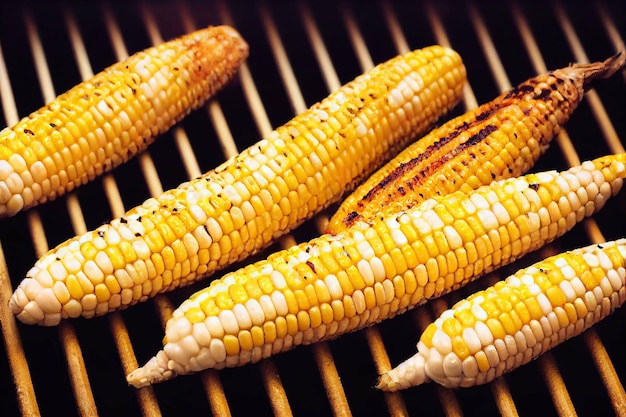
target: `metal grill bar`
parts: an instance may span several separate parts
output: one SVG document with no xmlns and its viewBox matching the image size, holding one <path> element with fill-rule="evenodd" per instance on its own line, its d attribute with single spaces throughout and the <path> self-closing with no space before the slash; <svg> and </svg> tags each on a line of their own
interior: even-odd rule
<svg viewBox="0 0 626 417">
<path fill-rule="evenodd" d="M 22 331 L 6 306 L 13 287 L 20 277 L 11 276 L 4 248 L 0 245 L 0 319 L 7 360 L 18 395 L 17 403 L 22 415 L 46 415 L 37 399 L 38 380 L 33 380 L 25 346 L 31 333 Z M 87 356 L 90 341 L 82 339 L 76 324 L 67 321 L 56 329 L 68 370 L 69 389 L 73 391 L 77 416 L 98 416 L 101 394 L 94 392 Z M 330 412 L 336 416 L 367 412 L 351 394 L 350 385 L 356 378 L 341 373 L 338 362 L 342 356 L 333 353 L 333 343 L 325 342 L 310 346 L 310 356 L 315 363 Z M 298 79 L 277 16 L 268 3 L 253 3 L 293 114 L 304 111 L 308 104 L 299 85 L 307 80 Z M 314 5 L 301 1 L 295 7 L 310 46 L 328 92 L 339 89 L 340 83 L 336 67 L 342 63 L 332 58 L 324 38 L 323 18 L 316 19 Z M 286 381 L 291 377 L 281 365 L 282 359 L 265 360 L 253 368 L 260 376 L 270 411 L 277 416 L 292 416 L 303 393 L 293 393 Z M 626 394 L 619 375 L 598 331 L 592 329 L 581 337 L 617 416 L 626 414 Z M 480 3 L 471 1 L 460 7 L 467 15 L 489 70 L 499 91 L 510 89 L 511 83 Z M 577 399 L 571 395 L 555 354 L 547 353 L 535 363 L 548 390 L 556 414 L 563 416 L 576 414 Z M 44 102 L 52 101 L 56 92 L 36 20 L 27 6 L 17 18 L 23 21 Z M 240 71 L 240 87 L 259 136 L 266 136 L 272 129 L 267 98 L 265 104 L 257 86 L 265 81 L 256 76 L 248 63 Z M 335 8 L 361 70 L 365 71 L 375 65 L 355 5 L 346 1 Z M 219 372 L 211 370 L 200 373 L 199 379 L 212 415 L 227 416 L 236 408 L 237 394 Z M 114 313 L 106 318 L 124 375 L 138 365 L 135 350 L 138 336 L 131 334 L 124 313 Z M 381 325 L 361 331 L 376 373 L 387 371 L 397 361 L 395 340 L 387 340 Z M 506 6 L 535 72 L 546 72 L 546 65 L 534 32 L 521 5 L 514 1 Z M 585 100 L 610 152 L 624 152 L 623 132 L 617 131 L 598 92 L 590 91 Z M 93 72 L 78 20 L 71 6 L 66 4 L 62 12 L 67 33 L 81 79 L 90 78 Z M 207 115 L 226 159 L 239 151 L 219 96 L 207 105 Z M 397 13 L 399 3 L 384 1 L 367 5 L 378 8 L 396 51 L 401 54 L 411 48 Z M 182 123 L 170 132 L 188 179 L 198 176 L 202 171 L 188 132 Z M 588 62 L 587 54 L 564 5 L 554 1 L 551 11 L 561 30 L 576 61 Z M 504 416 L 519 416 L 516 388 L 500 377 L 488 387 L 496 412 Z M 415 9 L 426 16 L 436 42 L 454 47 L 450 40 L 451 29 L 443 23 L 451 9 L 426 1 Z M 1 45 L 11 39 L 0 39 L 0 98 L 6 125 L 15 124 L 18 119 L 18 111 Z M 416 395 L 429 402 L 430 397 L 415 391 L 404 393 L 387 393 L 379 395 L 389 415 L 401 416 L 420 412 L 410 397 Z M 137 411 L 146 416 L 161 415 L 168 406 L 162 389 L 149 387 L 135 391 Z M 435 386 L 442 413 L 449 417 L 473 413 L 467 409 L 468 393 Z M 47 252 L 49 239 L 41 215 L 44 207 L 27 212 L 24 216 L 36 257 Z M 461 296 L 453 293 L 407 314 L 417 334 L 438 314 Z M 116 59 L 128 57 L 128 50 L 111 4 L 102 3 L 102 16 Z M 164 191 L 158 170 L 149 150 L 138 157 L 138 163 L 150 196 Z M 127 209 L 114 174 L 106 174 L 101 181 L 112 216 L 119 217 Z M 605 4 L 592 4 L 590 12 L 598 16 L 615 51 L 625 48 L 622 37 Z M 139 2 L 137 10 L 150 42 L 156 44 L 163 41 L 154 6 Z M 73 234 L 85 233 L 88 228 L 78 195 L 72 192 L 64 199 Z M 561 130 L 556 143 L 567 164 L 576 165 L 582 158 L 567 131 Z M 177 2 L 176 16 L 168 16 L 180 21 L 185 32 L 198 28 L 191 10 L 196 4 Z M 215 4 L 213 23 L 237 24 L 236 7 L 220 1 Z M 174 309 L 170 296 L 160 295 L 152 302 L 162 328 Z M 585 240 L 601 243 L 606 238 L 597 221 L 590 219 L 584 223 Z M 464 110 L 476 107 L 478 103 L 472 87 L 467 85 L 464 92 Z M 329 217 L 323 213 L 312 222 L 319 233 L 324 229 Z M 281 248 L 297 243 L 294 234 L 280 239 Z M 479 284 L 485 287 L 501 277 L 492 273 Z M 550 245 L 537 256 L 549 256 L 557 251 Z M 405 329 L 409 340 L 413 331 Z"/>
</svg>

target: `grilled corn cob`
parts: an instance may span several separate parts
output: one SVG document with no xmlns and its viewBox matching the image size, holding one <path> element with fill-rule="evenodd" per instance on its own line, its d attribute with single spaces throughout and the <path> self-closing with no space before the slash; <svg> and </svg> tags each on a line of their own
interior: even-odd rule
<svg viewBox="0 0 626 417">
<path fill-rule="evenodd" d="M 458 192 L 430 199 L 403 213 L 374 220 L 370 224 L 360 222 L 336 235 L 326 234 L 310 241 L 276 253 L 263 260 L 225 275 L 181 304 L 166 325 L 164 347 L 142 367 L 127 376 L 128 383 L 138 387 L 208 368 L 218 369 L 251 363 L 297 346 L 335 337 L 393 316 L 459 287 L 485 273 L 510 262 L 562 235 L 579 221 L 601 208 L 611 195 L 621 188 L 626 172 L 626 153 L 597 159 L 561 173 L 550 171 L 492 183 L 469 193 Z"/>
<path fill-rule="evenodd" d="M 153 141 L 192 110 L 198 108 L 232 78 L 239 66 L 248 54 L 248 45 L 232 27 L 218 26 L 203 29 L 137 53 L 125 60 L 112 65 L 90 79 L 72 88 L 47 105 L 0 132 L 0 217 L 12 216 L 23 210 L 56 198 L 116 167 L 147 148 Z"/>
<path fill-rule="evenodd" d="M 450 388 L 467 387 L 486 383 L 527 363 L 566 340 L 577 335 L 609 315 L 626 301 L 626 238 L 598 245 L 592 245 L 548 258 L 518 272 L 502 281 L 459 302 L 443 313 L 425 329 L 417 345 L 418 353 L 380 377 L 377 387 L 384 390 L 393 391 L 418 385 L 432 380 Z"/>
<path fill-rule="evenodd" d="M 11 309 L 22 322 L 52 325 L 67 317 L 92 317 L 145 300 L 157 294 L 191 283 L 266 247 L 271 241 L 335 201 L 356 182 L 372 172 L 392 153 L 397 151 L 459 100 L 465 78 L 465 69 L 459 56 L 449 48 L 433 46 L 397 57 L 360 76 L 272 133 L 266 138 L 204 175 L 148 200 L 127 212 L 124 216 L 83 235 L 72 238 L 43 256 L 28 273 L 11 298 Z"/>
<path fill-rule="evenodd" d="M 529 170 L 548 147 L 551 140 L 571 115 L 594 80 L 608 77 L 624 66 L 626 54 L 621 53 L 602 62 L 572 65 L 543 74 L 528 80 L 490 102 L 479 107 L 442 125 L 408 147 L 370 177 L 345 200 L 331 219 L 327 230 L 332 233 L 338 232 L 361 218 L 368 219 L 385 210 L 391 213 L 405 209 L 434 195 L 446 194 L 459 189 L 467 191 L 496 180 L 518 176 Z"/>
</svg>

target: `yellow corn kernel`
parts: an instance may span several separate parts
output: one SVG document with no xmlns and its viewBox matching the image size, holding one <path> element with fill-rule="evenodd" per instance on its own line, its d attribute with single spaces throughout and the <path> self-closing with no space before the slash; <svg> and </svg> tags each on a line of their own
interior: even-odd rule
<svg viewBox="0 0 626 417">
<path fill-rule="evenodd" d="M 515 311 L 518 315 L 519 318 L 522 323 L 523 324 L 527 324 L 531 321 L 531 316 L 529 310 L 524 302 L 520 301 L 515 304 Z"/>
<path fill-rule="evenodd" d="M 433 337 L 435 333 L 438 329 L 435 325 L 428 325 L 422 334 L 420 341 L 424 343 L 427 347 L 431 348 L 433 346 L 432 343 Z"/>
<path fill-rule="evenodd" d="M 455 316 L 460 323 L 463 328 L 468 327 L 472 327 L 475 323 L 475 317 L 471 312 L 469 309 L 461 309 L 457 311 L 456 311 L 454 316 Z"/>
<path fill-rule="evenodd" d="M 249 330 L 243 330 L 239 332 L 238 337 L 239 345 L 241 349 L 241 350 L 248 351 L 252 350 L 253 346 L 252 336 Z"/>
<path fill-rule="evenodd" d="M 282 339 L 288 334 L 289 334 L 289 330 L 287 322 L 287 318 L 283 317 L 277 317 L 276 320 L 276 334 L 277 338 Z"/>
<path fill-rule="evenodd" d="M 204 310 L 200 308 L 190 308 L 189 310 L 185 311 L 185 317 L 192 323 L 196 323 L 202 321 L 206 316 Z"/>
<path fill-rule="evenodd" d="M 294 335 L 298 332 L 299 328 L 299 321 L 296 315 L 289 313 L 286 317 L 287 332 L 288 334 L 293 336 Z"/>
<path fill-rule="evenodd" d="M 503 339 L 504 337 L 507 333 L 501 322 L 495 318 L 489 318 L 485 323 L 491 332 L 494 338 L 497 339 Z"/>
<path fill-rule="evenodd" d="M 462 330 L 462 326 L 461 324 L 457 319 L 453 318 L 447 318 L 447 319 L 443 321 L 442 328 L 443 331 L 451 338 L 452 338 L 460 334 Z"/>
<path fill-rule="evenodd" d="M 209 299 L 202 303 L 201 305 L 201 309 L 204 314 L 206 317 L 217 316 L 221 310 L 214 299 Z"/>
<path fill-rule="evenodd" d="M 568 303 L 563 306 L 563 307 L 568 318 L 570 323 L 575 323 L 578 319 L 577 313 L 576 309 L 573 304 L 569 303 Z"/>
<path fill-rule="evenodd" d="M 322 317 L 320 309 L 318 306 L 315 306 L 310 309 L 308 314 L 310 322 L 310 327 L 315 328 L 319 327 L 321 325 L 322 321 Z"/>
<path fill-rule="evenodd" d="M 344 315 L 345 317 L 350 318 L 354 317 L 357 315 L 357 311 L 355 303 L 353 298 L 348 296 L 345 296 L 343 300 Z"/>
<path fill-rule="evenodd" d="M 269 344 L 274 343 L 278 336 L 277 325 L 276 323 L 270 321 L 266 321 L 263 325 L 261 331 L 261 335 L 263 338 L 265 343 Z M 255 345 L 260 346 L 256 344 L 257 342 L 255 341 Z"/>
<path fill-rule="evenodd" d="M 452 351 L 458 356 L 460 360 L 463 360 L 469 356 L 469 350 L 465 342 L 461 336 L 458 335 L 453 338 L 452 339 Z"/>
<path fill-rule="evenodd" d="M 118 281 L 116 280 L 114 276 L 110 275 L 109 275 L 105 278 L 104 283 L 109 292 L 113 294 L 116 294 L 121 292 L 121 288 Z"/>
<path fill-rule="evenodd" d="M 172 248 L 174 254 L 174 258 L 177 264 L 179 265 L 187 260 L 188 258 L 187 248 L 185 246 L 184 242 L 181 240 L 175 240 L 171 245 L 170 247 Z"/>
<path fill-rule="evenodd" d="M 120 250 L 118 246 L 108 246 L 105 248 L 105 252 L 112 264 L 114 269 L 120 269 L 124 267 L 126 263 L 123 255 Z"/>
<path fill-rule="evenodd" d="M 536 299 L 537 298 L 529 298 L 524 301 L 524 302 L 529 312 L 530 316 L 533 320 L 539 320 L 543 315 L 541 308 L 538 303 Z"/>
<path fill-rule="evenodd" d="M 560 307 L 558 307 L 554 309 L 554 314 L 555 312 L 560 327 L 563 328 L 570 324 L 568 316 L 564 309 Z"/>
<path fill-rule="evenodd" d="M 226 334 L 223 338 L 223 343 L 226 351 L 226 355 L 230 356 L 234 356 L 239 354 L 241 346 L 239 340 L 237 336 L 233 335 Z"/>
<path fill-rule="evenodd" d="M 351 293 L 355 290 L 360 290 L 365 289 L 366 285 L 361 275 L 358 270 L 355 266 L 350 266 L 347 270 L 348 277 L 350 284 L 351 291 L 348 292 Z M 347 293 L 348 291 L 343 290 Z"/>
<path fill-rule="evenodd" d="M 329 324 L 336 320 L 341 320 L 336 316 L 338 316 L 333 308 L 332 304 L 324 303 L 319 306 L 320 312 L 321 322 L 325 324 Z"/>
<path fill-rule="evenodd" d="M 319 301 L 316 294 L 315 287 L 310 284 L 305 287 L 304 286 L 304 291 L 303 291 L 307 298 L 310 306 L 315 307 L 319 306 Z"/>
<path fill-rule="evenodd" d="M 510 314 L 505 313 L 501 313 L 498 317 L 499 322 L 504 330 L 505 334 L 513 335 L 518 329 L 518 328 L 515 324 Z"/>
<path fill-rule="evenodd" d="M 333 255 L 335 254 L 328 252 L 330 253 L 324 253 L 320 254 L 320 259 L 327 269 L 330 275 L 331 274 L 337 274 L 339 271 L 341 267 Z"/>
<path fill-rule="evenodd" d="M 490 365 L 486 355 L 484 351 L 480 351 L 475 354 L 476 363 L 477 361 L 479 371 L 483 372 L 487 372 L 490 368 Z"/>
<path fill-rule="evenodd" d="M 297 307 L 297 311 L 303 310 L 306 311 L 310 309 L 311 308 L 311 304 L 306 294 L 303 290 L 297 290 L 293 292 L 295 299 Z"/>
<path fill-rule="evenodd" d="M 89 242 L 84 242 L 80 247 L 80 252 L 86 261 L 87 260 L 93 260 L 97 254 L 98 253 L 98 249 L 96 248 L 92 242 L 88 241 Z"/>
<path fill-rule="evenodd" d="M 545 293 L 552 306 L 555 307 L 563 306 L 566 302 L 566 297 L 563 291 L 557 286 L 552 286 L 546 289 L 545 288 Z"/>
<path fill-rule="evenodd" d="M 69 276 L 66 281 L 66 285 L 69 292 L 71 296 L 74 300 L 79 300 L 83 297 L 84 293 L 84 292 L 79 282 L 75 276 Z"/>
<path fill-rule="evenodd" d="M 219 292 L 215 297 L 215 302 L 217 306 L 220 310 L 225 310 L 232 309 L 235 304 L 235 303 L 232 298 L 231 298 L 227 292 Z"/>
<path fill-rule="evenodd" d="M 264 331 L 261 327 L 257 326 L 253 326 L 250 331 L 253 346 L 258 347 L 262 346 L 266 343 L 265 340 Z"/>
<path fill-rule="evenodd" d="M 579 278 L 583 283 L 588 292 L 589 291 L 592 290 L 596 285 L 596 281 L 594 275 L 589 269 L 581 274 Z"/>
<path fill-rule="evenodd" d="M 119 244 L 119 248 L 124 257 L 126 264 L 127 265 L 136 261 L 137 259 L 137 255 L 130 242 L 122 240 Z M 169 248 L 165 247 L 164 250 Z"/>
</svg>

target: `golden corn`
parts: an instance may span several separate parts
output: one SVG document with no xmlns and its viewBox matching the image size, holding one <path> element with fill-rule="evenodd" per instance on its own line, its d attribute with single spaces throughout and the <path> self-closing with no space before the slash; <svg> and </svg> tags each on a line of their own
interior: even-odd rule
<svg viewBox="0 0 626 417">
<path fill-rule="evenodd" d="M 23 210 L 56 198 L 118 166 L 146 148 L 159 136 L 193 110 L 199 107 L 232 78 L 248 53 L 248 45 L 234 29 L 226 26 L 219 26 L 202 29 L 135 54 L 123 61 L 114 64 L 88 80 L 72 88 L 47 105 L 0 132 L 0 217 L 12 216 Z"/>
<path fill-rule="evenodd" d="M 27 274 L 11 299 L 12 310 L 22 322 L 33 324 L 54 325 L 69 317 L 92 317 L 145 300 L 155 295 L 190 283 L 257 252 L 277 238 L 335 201 L 358 180 L 369 174 L 414 136 L 425 129 L 459 100 L 465 78 L 465 69 L 459 56 L 449 48 L 433 46 L 397 57 L 360 76 L 272 133 L 266 138 L 209 172 L 145 202 L 127 212 L 124 216 L 83 235 L 72 238 L 44 255 Z M 118 282 L 95 294 L 96 286 L 108 280 Z M 67 301 L 65 286 L 72 297 Z"/>
<path fill-rule="evenodd" d="M 571 115 L 594 80 L 609 77 L 626 64 L 626 54 L 622 53 L 601 62 L 573 65 L 531 78 L 486 104 L 479 107 L 442 125 L 408 147 L 370 177 L 345 200 L 331 219 L 327 231 L 337 233 L 362 218 L 366 220 L 386 211 L 393 213 L 406 209 L 432 196 L 449 193 L 460 189 L 467 191 L 499 179 L 516 177 L 526 172 L 547 149 L 551 140 Z"/>
<path fill-rule="evenodd" d="M 626 238 L 615 241 L 581 248 L 548 258 L 510 276 L 504 280 L 457 303 L 428 326 L 417 345 L 418 353 L 380 377 L 377 387 L 390 392 L 434 381 L 450 388 L 467 387 L 484 384 L 527 363 L 568 339 L 578 335 L 610 314 L 626 301 Z M 459 318 L 466 315 L 473 317 L 472 324 L 463 324 Z M 453 334 L 449 329 L 451 322 L 458 328 Z"/>
<path fill-rule="evenodd" d="M 142 367 L 127 375 L 128 382 L 137 387 L 167 380 L 176 376 L 210 368 L 218 369 L 251 363 L 297 346 L 335 337 L 393 316 L 457 288 L 485 273 L 510 262 L 562 235 L 580 221 L 602 207 L 608 199 L 620 189 L 626 176 L 626 154 L 603 157 L 560 173 L 549 171 L 496 182 L 468 193 L 459 191 L 430 199 L 401 214 L 374 220 L 370 223 L 360 222 L 336 235 L 325 234 L 306 243 L 272 254 L 268 258 L 225 275 L 181 304 L 166 325 L 164 347 Z M 254 343 L 239 336 L 248 332 L 259 334 Z M 328 311 L 327 321 L 316 319 L 317 311 Z M 455 331 L 461 328 L 453 322 L 449 327 Z M 247 289 L 258 286 L 262 290 L 252 292 Z"/>
</svg>

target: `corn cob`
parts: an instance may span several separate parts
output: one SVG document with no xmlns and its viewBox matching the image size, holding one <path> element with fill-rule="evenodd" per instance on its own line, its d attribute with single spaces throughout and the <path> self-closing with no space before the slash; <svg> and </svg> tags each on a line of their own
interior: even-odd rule
<svg viewBox="0 0 626 417">
<path fill-rule="evenodd" d="M 193 282 L 260 250 L 277 238 L 335 201 L 356 182 L 368 175 L 418 133 L 423 131 L 460 99 L 465 77 L 465 69 L 457 53 L 448 48 L 433 46 L 397 57 L 360 76 L 272 133 L 266 138 L 204 175 L 148 200 L 127 212 L 124 216 L 83 235 L 72 238 L 43 256 L 26 275 L 11 299 L 11 309 L 21 321 L 32 324 L 53 325 L 68 317 L 93 317 L 146 300 L 155 295 Z"/>
<path fill-rule="evenodd" d="M 486 383 L 527 363 L 568 339 L 578 335 L 610 314 L 626 301 L 626 238 L 615 241 L 581 248 L 548 258 L 518 272 L 502 281 L 459 302 L 443 313 L 425 329 L 417 345 L 418 353 L 380 377 L 377 388 L 389 391 L 403 389 L 433 380 L 449 388 L 468 387 Z"/>
<path fill-rule="evenodd" d="M 432 196 L 449 193 L 460 189 L 467 191 L 500 179 L 519 176 L 531 168 L 536 161 L 547 149 L 551 140 L 571 115 L 594 80 L 609 77 L 626 63 L 626 54 L 621 53 L 602 62 L 572 65 L 543 74 L 528 80 L 490 102 L 479 107 L 442 125 L 408 147 L 370 177 L 345 200 L 331 219 L 327 231 L 335 234 L 362 218 L 367 219 L 385 211 L 391 213 L 403 210 Z"/>
<path fill-rule="evenodd" d="M 205 28 L 135 54 L 123 61 L 114 64 L 88 80 L 72 88 L 45 106 L 0 132 L 0 217 L 12 216 L 23 210 L 56 198 L 116 167 L 147 148 L 154 140 L 191 111 L 199 107 L 232 78 L 239 66 L 248 55 L 248 45 L 232 27 L 220 26 Z"/>
<path fill-rule="evenodd" d="M 336 235 L 325 234 L 310 241 L 273 254 L 266 259 L 225 275 L 181 304 L 166 325 L 164 347 L 142 367 L 127 376 L 128 383 L 138 387 L 208 368 L 218 369 L 251 363 L 297 346 L 335 337 L 393 316 L 457 288 L 485 273 L 510 262 L 562 235 L 579 221 L 601 208 L 611 195 L 618 192 L 626 175 L 626 153 L 597 159 L 561 173 L 550 171 L 492 183 L 469 193 L 457 192 L 427 200 L 403 214 L 372 220 L 371 224 L 360 222 Z"/>
</svg>

